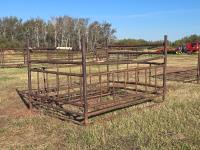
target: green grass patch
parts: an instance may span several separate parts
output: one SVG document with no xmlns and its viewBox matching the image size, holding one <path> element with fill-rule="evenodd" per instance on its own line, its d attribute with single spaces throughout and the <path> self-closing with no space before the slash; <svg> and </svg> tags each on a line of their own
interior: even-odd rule
<svg viewBox="0 0 200 150">
<path fill-rule="evenodd" d="M 2 76 L 1 78 L 0 76 L 0 81 L 6 81 L 14 79 L 13 77 Z"/>
</svg>

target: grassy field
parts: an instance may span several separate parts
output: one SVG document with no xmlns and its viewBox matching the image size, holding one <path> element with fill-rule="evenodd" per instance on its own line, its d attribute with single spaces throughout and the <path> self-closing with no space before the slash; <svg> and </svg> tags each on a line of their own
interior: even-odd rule
<svg viewBox="0 0 200 150">
<path fill-rule="evenodd" d="M 200 85 L 187 83 L 186 84 L 175 82 L 168 82 L 168 91 L 166 101 L 160 104 L 150 107 L 142 108 L 146 105 L 142 105 L 139 107 L 132 107 L 122 110 L 117 111 L 98 117 L 98 122 L 87 127 L 79 126 L 69 122 L 65 122 L 42 114 L 30 112 L 20 99 L 15 90 L 17 88 L 22 88 L 26 86 L 26 69 L 0 69 L 0 149 L 65 149 L 70 150 L 105 149 L 109 150 L 113 149 L 130 150 L 136 150 L 145 149 L 150 150 L 161 149 L 184 149 L 182 150 L 192 149 L 196 150 L 200 149 Z M 188 67 L 196 65 L 196 56 L 176 56 L 169 56 L 169 67 Z M 111 116 L 118 116 L 109 121 L 103 121 L 104 118 L 108 118 Z"/>
</svg>

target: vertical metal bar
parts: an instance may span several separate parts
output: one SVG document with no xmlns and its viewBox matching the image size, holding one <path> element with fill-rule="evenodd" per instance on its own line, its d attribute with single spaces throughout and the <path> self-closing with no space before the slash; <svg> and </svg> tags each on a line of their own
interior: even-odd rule
<svg viewBox="0 0 200 150">
<path fill-rule="evenodd" d="M 90 75 L 91 73 L 91 65 L 89 65 L 89 73 L 90 77 L 89 75 L 90 80 L 89 84 L 90 83 L 91 86 L 92 80 L 92 76 Z"/>
<path fill-rule="evenodd" d="M 46 79 L 44 71 L 45 71 L 45 67 L 41 68 L 43 69 L 43 80 L 44 92 L 46 92 Z"/>
<path fill-rule="evenodd" d="M 112 73 L 112 87 L 113 93 L 112 91 L 113 96 L 113 100 L 115 100 L 115 91 L 114 82 L 115 84 L 114 79 L 114 73 Z"/>
<path fill-rule="evenodd" d="M 138 80 L 137 82 L 139 82 L 139 80 L 140 70 L 138 70 L 138 76 L 137 74 Z M 137 68 L 139 68 L 139 63 L 137 63 Z"/>
<path fill-rule="evenodd" d="M 100 70 L 100 65 L 98 65 L 98 74 L 100 74 L 101 68 Z"/>
<path fill-rule="evenodd" d="M 70 88 L 70 83 L 69 76 L 67 76 L 67 90 L 68 96 L 69 98 Z"/>
<path fill-rule="evenodd" d="M 5 56 L 5 55 L 4 51 L 6 50 L 2 50 L 2 63 L 3 67 L 5 64 L 5 60 L 4 62 L 5 58 L 4 60 Z"/>
<path fill-rule="evenodd" d="M 23 51 L 23 60 L 24 58 L 23 62 L 24 60 L 24 66 L 26 63 L 26 53 L 24 52 L 26 52 L 24 48 Z"/>
<path fill-rule="evenodd" d="M 1 49 L 1 66 L 3 66 L 3 49 Z"/>
<path fill-rule="evenodd" d="M 119 83 L 119 74 L 118 72 L 119 68 L 119 54 L 117 54 L 117 80 Z"/>
<path fill-rule="evenodd" d="M 79 90 L 80 88 L 80 100 L 82 103 L 83 99 L 83 95 L 82 97 L 83 93 L 83 87 L 82 89 L 83 82 L 83 78 L 79 78 L 80 86 Z"/>
<path fill-rule="evenodd" d="M 137 90 L 138 78 L 138 68 L 136 68 L 135 71 L 135 89 L 137 95 Z"/>
<path fill-rule="evenodd" d="M 57 97 L 59 97 L 60 87 L 59 73 L 59 67 L 57 63 L 56 65 L 56 70 L 57 72 L 56 77 L 56 81 L 57 85 L 56 83 L 57 87 Z M 58 49 L 57 51 L 57 58 L 58 56 Z"/>
<path fill-rule="evenodd" d="M 100 88 L 100 102 L 102 99 L 102 75 L 100 74 L 99 73 L 100 77 L 99 75 Z"/>
<path fill-rule="evenodd" d="M 68 61 L 70 61 L 70 54 L 68 50 L 67 53 Z"/>
<path fill-rule="evenodd" d="M 49 86 L 48 73 L 46 73 L 46 86 L 47 90 L 46 91 L 48 96 L 49 90 Z"/>
<path fill-rule="evenodd" d="M 37 72 L 37 81 L 38 89 L 38 93 L 40 90 L 40 81 L 39 72 Z"/>
<path fill-rule="evenodd" d="M 85 37 L 82 37 L 81 44 L 83 45 L 81 46 L 82 52 L 82 67 L 83 83 L 83 92 L 84 108 L 84 124 L 87 125 L 88 123 L 88 109 L 87 94 L 87 83 L 86 79 L 87 81 L 86 66 L 86 52 L 85 41 Z"/>
<path fill-rule="evenodd" d="M 124 86 L 126 89 L 127 81 L 127 75 L 126 77 L 128 70 L 124 72 Z"/>
<path fill-rule="evenodd" d="M 145 90 L 147 93 L 147 69 L 145 69 Z"/>
<path fill-rule="evenodd" d="M 109 85 L 110 87 L 109 82 L 110 82 L 109 79 L 110 81 L 109 67 L 109 62 L 108 64 L 109 58 L 108 47 L 108 43 L 106 40 L 106 58 L 107 66 L 106 64 L 107 74 L 107 89 L 109 93 Z"/>
<path fill-rule="evenodd" d="M 151 64 L 149 64 L 149 84 L 151 84 Z"/>
<path fill-rule="evenodd" d="M 164 38 L 164 60 L 163 75 L 163 95 L 162 100 L 165 100 L 166 92 L 167 88 L 166 81 L 166 75 L 167 61 L 167 35 L 165 35 Z"/>
<path fill-rule="evenodd" d="M 155 67 L 155 91 L 157 94 L 157 67 Z"/>
<path fill-rule="evenodd" d="M 127 81 L 129 81 L 129 70 L 128 72 L 129 68 L 129 63 L 127 63 Z M 130 54 L 128 54 L 128 62 L 130 59 Z"/>
<path fill-rule="evenodd" d="M 70 86 L 72 86 L 72 79 L 71 75 L 69 79 L 70 81 Z M 69 69 L 70 75 L 72 72 L 71 67 L 70 65 Z"/>
<path fill-rule="evenodd" d="M 29 109 L 32 109 L 32 101 L 31 97 L 32 91 L 32 87 L 31 72 L 31 58 L 29 46 L 29 41 L 28 43 L 27 47 L 28 45 L 27 50 L 27 60 L 28 66 L 27 64 L 28 68 L 28 94 L 29 96 L 28 95 L 29 99 Z"/>
</svg>

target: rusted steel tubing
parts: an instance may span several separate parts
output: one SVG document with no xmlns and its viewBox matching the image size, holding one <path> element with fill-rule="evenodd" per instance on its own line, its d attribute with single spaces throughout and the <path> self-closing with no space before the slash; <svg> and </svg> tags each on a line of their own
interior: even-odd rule
<svg viewBox="0 0 200 150">
<path fill-rule="evenodd" d="M 16 51 L 21 50 L 26 50 L 28 48 L 0 48 L 1 49 L 7 51 L 14 51 L 12 50 Z"/>
<path fill-rule="evenodd" d="M 158 88 L 157 81 L 157 68 L 155 68 L 155 76 L 154 74 L 155 83 L 154 88 L 155 86 L 155 91 L 157 91 L 157 86 Z"/>
<path fill-rule="evenodd" d="M 78 99 L 74 99 L 70 101 L 64 101 L 64 100 L 60 102 L 63 102 L 63 104 L 70 104 L 76 106 L 85 108 L 84 107 L 84 103 L 79 99 L 81 98 L 76 98 Z M 88 97 L 87 96 L 88 104 L 88 108 L 90 108 L 91 104 L 89 102 L 94 100 L 94 99 L 98 98 L 102 96 L 103 97 L 110 95 L 112 94 L 110 93 L 106 93 L 104 94 L 103 92 L 101 96 L 101 93 L 98 94 L 100 95 L 92 95 Z"/>
<path fill-rule="evenodd" d="M 134 101 L 130 101 L 120 104 L 118 104 L 105 108 L 91 112 L 88 113 L 89 118 L 90 117 L 95 116 L 99 114 L 101 114 L 114 110 L 123 108 L 138 104 L 148 101 L 152 101 L 150 100 L 156 97 L 151 96 L 153 97 L 151 97 L 144 99 L 144 98 L 140 100 Z"/>
<path fill-rule="evenodd" d="M 37 72 L 37 81 L 38 89 L 38 93 L 40 90 L 40 81 L 39 72 Z"/>
<path fill-rule="evenodd" d="M 120 64 L 129 64 L 140 63 L 148 61 L 152 61 L 161 59 L 165 58 L 163 56 L 159 56 L 157 57 L 144 59 L 138 60 L 123 61 L 119 61 Z M 113 63 L 113 65 L 117 63 L 117 61 L 106 61 L 108 62 L 104 61 L 106 62 L 87 62 L 87 64 L 94 65 L 112 65 Z"/>
<path fill-rule="evenodd" d="M 126 99 L 122 99 L 118 100 L 109 101 L 94 103 L 89 105 L 91 109 L 92 108 L 94 107 L 98 109 L 98 105 L 100 108 L 101 106 L 108 107 L 108 105 L 116 105 L 118 103 L 123 103 L 134 101 L 138 99 L 136 98 L 139 98 L 144 97 L 144 93 L 143 92 L 145 91 L 141 90 L 138 90 L 138 92 L 142 92 L 143 93 L 135 94 L 131 94 L 126 96 Z M 119 89 L 125 89 L 134 91 L 137 89 L 133 89 L 122 87 Z M 147 92 L 147 94 L 152 95 L 156 94 L 154 93 L 156 92 Z M 150 97 L 152 96 L 147 96 Z"/>
<path fill-rule="evenodd" d="M 38 68 L 34 68 L 30 70 L 33 72 L 37 72 L 46 73 L 58 75 L 64 75 L 69 76 L 82 77 L 82 74 L 76 73 L 69 73 L 61 72 L 53 71 L 43 70 Z"/>
<path fill-rule="evenodd" d="M 3 68 L 8 67 L 10 68 L 15 67 L 24 67 L 26 64 L 26 58 L 27 53 L 26 50 L 27 52 L 26 48 L 5 48 L 7 49 L 2 49 L 2 52 L 9 52 L 9 53 L 7 53 L 3 54 L 6 56 L 4 57 L 11 56 L 21 56 L 21 57 L 17 59 L 15 58 L 6 58 L 5 61 L 2 59 L 1 60 L 1 67 L 5 67 Z M 30 50 L 31 55 L 33 52 L 34 54 L 34 50 Z M 46 50 L 45 53 L 49 52 L 49 50 Z M 38 51 L 38 54 L 42 53 L 40 52 L 42 51 Z M 34 56 L 34 58 L 38 58 L 36 57 Z M 10 53 L 11 52 L 13 52 L 15 53 Z M 46 49 L 45 47 L 44 49 Z"/>
<path fill-rule="evenodd" d="M 83 113 L 80 113 L 75 111 L 69 110 L 65 108 L 57 107 L 51 105 L 48 107 L 53 108 L 54 108 L 58 110 L 64 111 L 69 113 L 74 114 L 81 116 L 83 116 Z M 39 101 L 33 101 L 33 103 L 37 103 L 43 105 L 50 105 L 48 103 L 44 103 Z"/>
<path fill-rule="evenodd" d="M 132 82 L 131 81 L 125 83 L 127 84 L 135 85 L 135 84 L 143 86 L 152 87 L 162 88 L 163 86 L 156 85 L 158 86 L 151 84 L 147 84 L 140 82 Z M 122 81 L 113 81 L 116 82 L 114 83 L 119 83 L 123 84 L 126 82 Z M 114 82 L 112 81 L 109 82 Z"/>
<path fill-rule="evenodd" d="M 122 48 L 131 48 L 144 47 L 155 47 L 164 46 L 161 44 L 145 44 L 141 45 L 130 45 L 132 46 L 126 45 L 108 45 L 108 48 L 119 48 L 117 47 Z"/>
<path fill-rule="evenodd" d="M 2 65 L 4 65 L 5 61 L 4 59 L 5 55 L 4 50 L 2 50 Z"/>
<path fill-rule="evenodd" d="M 164 63 L 156 62 L 142 62 L 138 64 L 145 64 L 158 65 L 164 65 Z"/>
<path fill-rule="evenodd" d="M 191 74 L 191 72 L 196 71 L 196 68 L 192 68 L 188 70 L 183 70 L 172 72 L 167 73 L 170 74 L 174 74 L 175 76 L 179 74 L 184 74 L 182 75 L 187 74 Z M 162 75 L 164 74 L 160 74 L 158 75 Z"/>
<path fill-rule="evenodd" d="M 46 91 L 47 91 L 46 84 L 47 80 L 46 82 L 46 78 L 44 73 L 43 71 L 43 90 Z M 43 67 L 44 72 L 45 70 L 45 67 Z"/>
<path fill-rule="evenodd" d="M 34 101 L 31 103 L 36 106 L 37 104 L 37 110 L 38 108 L 38 107 L 46 109 L 45 114 L 47 114 L 51 116 L 52 117 L 58 117 L 60 119 L 73 122 L 74 123 L 80 125 L 81 125 L 83 124 L 79 121 L 75 120 L 69 117 L 73 117 L 74 115 L 75 114 L 70 114 L 70 112 L 66 112 L 68 111 L 62 109 L 59 107 L 54 107 L 46 105 L 44 105 L 44 103 L 38 101 Z M 16 90 L 20 96 L 21 97 L 26 97 L 23 92 Z M 57 116 L 59 111 L 61 114 L 62 110 L 64 112 L 60 115 L 63 115 L 63 117 Z M 55 114 L 49 114 L 49 112 L 53 112 Z M 25 101 L 24 101 L 25 103 L 27 102 Z M 78 114 L 75 115 L 78 116 Z M 65 118 L 68 117 L 70 118 Z"/>
<path fill-rule="evenodd" d="M 81 64 L 81 62 L 68 61 L 58 60 L 31 60 L 31 63 L 38 64 L 46 63 L 49 64 Z"/>
<path fill-rule="evenodd" d="M 10 56 L 19 56 L 23 57 L 23 51 L 20 51 L 20 54 L 19 51 L 15 52 L 17 53 L 8 53 L 5 55 Z M 19 59 L 14 59 L 17 60 Z M 6 51 L 5 50 L 5 52 L 6 52 Z"/>
<path fill-rule="evenodd" d="M 156 66 L 144 67 L 140 67 L 136 69 L 137 68 L 129 68 L 128 70 L 126 69 L 117 70 L 113 70 L 109 72 L 105 72 L 95 73 L 87 74 L 87 76 L 99 76 L 99 74 L 103 75 L 115 73 L 120 73 L 130 71 L 128 72 L 133 72 L 137 70 L 153 69 L 158 68 L 163 68 L 163 65 L 158 65 L 160 66 Z"/>
<path fill-rule="evenodd" d="M 156 93 L 154 90 L 150 91 L 151 90 L 148 91 L 140 89 L 137 89 L 138 92 L 140 93 L 147 94 L 151 94 L 159 96 L 162 96 L 162 93 L 163 87 L 158 87 Z M 115 88 L 120 89 L 122 89 L 130 91 L 135 91 L 137 90 L 134 88 L 124 87 L 123 85 L 119 86 L 119 85 Z"/>
<path fill-rule="evenodd" d="M 5 58 L 4 64 L 20 64 L 24 65 L 23 57 L 17 59 L 13 59 L 9 58 L 6 56 L 8 58 Z"/>
<path fill-rule="evenodd" d="M 119 69 L 119 55 L 117 55 L 117 73 Z M 117 74 L 117 79 L 119 82 L 119 74 Z"/>
<path fill-rule="evenodd" d="M 15 64 L 9 64 L 7 63 L 0 66 L 2 67 L 6 68 L 4 67 L 11 68 L 18 68 L 25 67 L 27 65 L 21 64 L 17 64 L 13 63 Z"/>
<path fill-rule="evenodd" d="M 57 88 L 55 87 L 49 87 L 49 88 L 45 90 L 44 89 L 40 89 L 38 92 L 38 89 L 32 89 L 32 93 L 35 92 L 38 94 L 42 94 L 49 93 L 57 91 Z M 81 85 L 78 84 L 69 84 L 70 88 L 77 88 Z M 66 86 L 61 86 L 60 84 L 60 88 L 63 88 L 59 90 L 62 91 L 66 90 L 64 89 L 68 87 Z"/>
<path fill-rule="evenodd" d="M 81 101 L 84 105 L 84 102 L 80 100 L 80 96 L 83 96 L 81 95 L 77 95 L 71 96 L 73 95 L 68 95 L 68 97 L 66 97 L 66 94 L 60 94 L 60 95 L 59 99 L 57 96 L 53 97 L 51 96 L 43 95 L 36 93 L 34 93 L 32 92 L 31 96 L 37 98 L 41 98 L 45 100 L 49 100 L 59 102 L 60 104 L 60 102 L 64 104 L 68 104 L 68 103 L 72 104 Z M 95 91 L 91 93 L 88 93 L 88 97 L 86 98 L 89 100 L 93 100 L 91 99 L 97 98 L 101 96 L 101 92 L 99 91 L 95 92 Z M 110 95 L 107 90 L 102 90 L 102 96 Z M 74 92 L 74 94 L 81 94 L 78 92 Z M 70 97 L 72 99 L 68 100 L 66 100 Z M 83 105 L 77 105 L 80 106 L 85 106 Z"/>
<path fill-rule="evenodd" d="M 85 42 L 85 38 L 83 35 L 81 43 L 82 47 L 81 45 L 82 51 L 82 66 L 83 82 L 83 86 L 82 84 L 83 88 L 83 93 L 84 109 L 84 124 L 87 125 L 88 123 L 88 109 L 87 94 L 87 80 L 86 65 L 86 51 Z"/>
<path fill-rule="evenodd" d="M 74 118 L 81 117 L 81 118 L 83 117 L 75 113 L 73 113 L 69 111 L 63 110 L 62 108 L 53 106 L 45 105 L 42 103 L 38 102 L 34 102 L 33 105 L 35 105 L 36 108 L 45 109 L 45 113 L 43 110 L 42 113 L 47 114 L 52 117 L 55 117 L 64 121 L 65 119 L 65 121 L 69 121 L 79 125 L 83 125 L 81 121 L 82 119 L 80 120 L 79 118 L 78 120 Z"/>
<path fill-rule="evenodd" d="M 114 77 L 114 73 L 112 73 L 112 82 L 113 80 L 112 85 L 112 89 L 113 101 L 115 98 L 115 92 L 116 94 L 115 89 Z"/>
<path fill-rule="evenodd" d="M 69 105 L 77 107 L 83 107 L 83 104 L 74 102 L 75 101 L 65 101 L 63 97 L 63 99 L 59 99 L 59 101 L 56 100 L 58 99 L 54 100 L 56 99 L 51 99 L 51 98 L 50 96 L 47 100 L 47 97 L 43 96 L 34 96 L 31 98 L 36 99 L 41 99 L 41 101 L 36 100 L 36 101 L 33 102 L 39 101 L 37 102 L 43 102 L 44 104 L 47 103 L 55 103 L 56 101 L 57 105 L 59 103 L 61 105 Z M 77 102 L 80 102 L 80 98 L 79 98 Z"/>
<path fill-rule="evenodd" d="M 1 58 L 0 56 L 1 60 L 1 65 L 5 64 L 3 62 L 3 58 L 4 52 L 3 54 L 3 49 L 1 49 Z"/>
<path fill-rule="evenodd" d="M 145 84 L 144 82 L 145 86 L 145 92 L 147 92 L 147 69 L 145 69 Z"/>
<path fill-rule="evenodd" d="M 111 51 L 107 53 L 112 54 L 137 54 L 141 55 L 146 54 L 151 54 L 160 55 L 164 53 L 154 52 L 142 52 L 128 51 L 117 51 L 113 52 Z"/>
<path fill-rule="evenodd" d="M 87 98 L 87 100 L 94 100 L 92 99 L 100 97 L 101 92 L 98 90 L 99 91 L 94 91 L 89 93 L 89 91 L 87 95 L 88 95 Z M 80 101 L 80 98 L 76 98 L 81 96 L 82 95 L 77 95 L 75 96 L 68 96 L 74 98 L 68 101 L 72 102 L 76 102 Z M 105 96 L 111 94 L 106 90 L 102 90 L 102 96 Z M 62 94 L 64 102 L 65 100 L 66 102 L 66 97 L 65 99 L 66 94 Z M 85 103 L 82 101 L 81 101 L 81 102 Z M 78 92 L 76 93 L 78 94 Z"/>
<path fill-rule="evenodd" d="M 28 65 L 27 63 L 28 67 L 28 86 L 29 100 L 29 109 L 32 109 L 32 103 L 31 102 L 32 100 L 30 95 L 32 94 L 32 84 L 31 69 L 31 61 L 30 63 L 31 57 L 29 48 L 27 48 L 27 61 Z"/>
<path fill-rule="evenodd" d="M 163 97 L 162 98 L 164 102 L 166 94 L 167 89 L 166 80 L 166 75 L 167 61 L 167 35 L 165 35 L 164 38 L 164 60 L 163 75 Z"/>
</svg>

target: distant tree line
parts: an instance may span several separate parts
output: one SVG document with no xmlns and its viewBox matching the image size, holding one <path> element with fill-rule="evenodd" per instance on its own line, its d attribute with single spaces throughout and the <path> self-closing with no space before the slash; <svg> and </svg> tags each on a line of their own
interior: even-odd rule
<svg viewBox="0 0 200 150">
<path fill-rule="evenodd" d="M 200 42 L 200 35 L 192 34 L 194 35 L 188 36 L 187 36 L 179 40 L 177 40 L 171 44 L 174 46 L 178 46 L 183 45 L 189 42 Z"/>
<path fill-rule="evenodd" d="M 163 42 L 161 41 L 147 41 L 143 39 L 126 39 L 118 40 L 115 38 L 115 34 L 116 30 L 112 26 L 110 23 L 105 22 L 101 23 L 97 21 L 91 22 L 86 18 L 75 18 L 67 16 L 63 16 L 53 17 L 46 21 L 40 18 L 32 18 L 25 21 L 17 17 L 12 16 L 10 17 L 6 17 L 0 18 L 0 48 L 5 48 L 24 47 L 27 43 L 27 39 L 29 39 L 29 47 L 72 47 L 76 50 L 81 50 L 81 37 L 84 35 L 86 38 L 88 50 L 95 50 L 95 47 L 102 47 L 106 45 L 106 43 L 111 43 L 117 45 L 130 45 L 128 46 L 134 45 L 155 44 Z M 190 42 L 200 41 L 200 35 L 192 35 L 183 38 L 174 42 L 169 42 L 173 46 L 178 46 Z"/>
<path fill-rule="evenodd" d="M 127 46 L 136 45 L 141 45 L 154 44 L 158 44 L 163 42 L 161 41 L 149 41 L 142 39 L 123 39 L 119 40 L 115 40 L 114 44 L 117 45 L 129 45 Z M 191 42 L 198 42 L 196 41 L 200 42 L 200 35 L 198 35 L 194 34 L 194 35 L 183 37 L 182 39 L 174 41 L 175 42 L 171 42 L 169 41 L 170 46 L 174 46 L 175 47 L 186 44 L 186 43 Z"/>
<path fill-rule="evenodd" d="M 126 45 L 126 46 L 141 45 L 156 44 L 159 44 L 163 42 L 164 41 L 147 41 L 143 39 L 122 39 L 120 40 L 115 40 L 114 44 L 117 45 L 121 45 L 122 46 Z"/>
<path fill-rule="evenodd" d="M 106 22 L 100 23 L 96 21 L 89 23 L 89 19 L 81 18 L 74 18 L 67 16 L 53 17 L 47 21 L 40 18 L 32 18 L 24 21 L 20 18 L 11 16 L 12 17 L 6 17 L 0 18 L 0 47 L 11 47 L 9 48 L 17 47 L 21 47 L 26 46 L 28 38 L 29 40 L 29 46 L 34 47 L 72 47 L 77 50 L 81 50 L 81 37 L 84 35 L 87 41 L 87 47 L 92 50 L 96 48 L 95 47 L 103 44 L 104 46 L 107 42 L 109 43 L 115 39 L 114 35 L 116 31 L 113 29 L 111 24 Z"/>
</svg>

